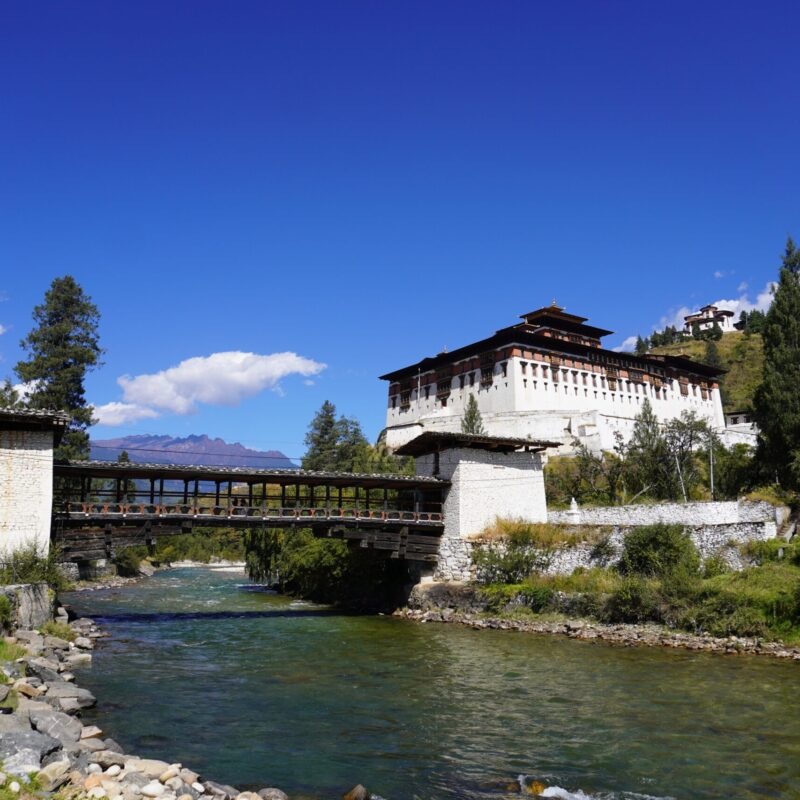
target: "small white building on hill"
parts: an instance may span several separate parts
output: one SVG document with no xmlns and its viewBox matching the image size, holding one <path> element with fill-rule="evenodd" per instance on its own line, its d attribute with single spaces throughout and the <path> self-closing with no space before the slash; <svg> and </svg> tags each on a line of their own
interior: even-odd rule
<svg viewBox="0 0 800 800">
<path fill-rule="evenodd" d="M 721 309 L 714 305 L 706 305 L 697 312 L 684 317 L 684 331 L 690 334 L 696 324 L 700 331 L 705 331 L 713 329 L 715 322 L 723 333 L 731 332 L 735 330 L 733 319 L 735 315 L 733 311 Z"/>
<path fill-rule="evenodd" d="M 587 324 L 587 318 L 569 314 L 553 304 L 521 316 L 522 322 L 500 330 L 485 339 L 422 360 L 380 376 L 389 382 L 386 428 L 386 443 L 393 450 L 427 430 L 459 433 L 469 395 L 476 398 L 488 436 L 556 441 L 568 452 L 575 437 L 596 451 L 613 449 L 617 432 L 627 439 L 645 399 L 649 399 L 657 416 L 663 421 L 678 417 L 684 411 L 693 411 L 718 431 L 725 427 L 718 380 L 723 371 L 679 356 L 619 353 L 602 347 L 601 340 L 612 332 Z"/>
</svg>

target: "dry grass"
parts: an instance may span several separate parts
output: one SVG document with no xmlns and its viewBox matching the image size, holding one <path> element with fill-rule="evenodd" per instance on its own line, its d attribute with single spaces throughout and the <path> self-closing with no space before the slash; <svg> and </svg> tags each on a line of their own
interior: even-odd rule
<svg viewBox="0 0 800 800">
<path fill-rule="evenodd" d="M 484 544 L 506 541 L 518 544 L 525 544 L 543 549 L 555 549 L 563 547 L 572 547 L 585 543 L 596 543 L 608 535 L 610 528 L 602 526 L 569 526 L 546 523 L 532 523 L 521 520 L 497 517 L 494 523 L 472 538 L 473 543 Z"/>
</svg>

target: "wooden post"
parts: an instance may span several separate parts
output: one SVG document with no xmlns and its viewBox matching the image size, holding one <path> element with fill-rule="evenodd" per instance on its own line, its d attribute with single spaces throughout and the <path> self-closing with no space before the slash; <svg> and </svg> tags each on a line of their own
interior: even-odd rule
<svg viewBox="0 0 800 800">
<path fill-rule="evenodd" d="M 150 504 L 153 505 L 155 504 L 155 479 L 151 477 L 150 482 Z"/>
<path fill-rule="evenodd" d="M 159 484 L 159 505 L 163 505 L 164 495 L 164 479 L 160 477 Z"/>
<path fill-rule="evenodd" d="M 183 504 L 186 505 L 188 504 L 188 489 L 189 483 L 188 479 L 184 479 L 184 487 L 183 500 Z"/>
<path fill-rule="evenodd" d="M 295 486 L 295 508 L 299 508 L 300 506 L 300 485 L 298 482 Z"/>
<path fill-rule="evenodd" d="M 248 506 L 252 508 L 253 502 L 253 486 L 252 482 L 248 482 Z"/>
<path fill-rule="evenodd" d="M 232 502 L 232 481 L 230 480 L 228 481 L 227 498 L 227 513 L 229 516 L 231 512 Z"/>
<path fill-rule="evenodd" d="M 385 487 L 383 491 L 383 510 L 386 511 L 388 510 L 388 488 Z"/>
<path fill-rule="evenodd" d="M 280 504 L 282 509 L 286 507 L 286 485 L 281 483 L 280 490 Z"/>
<path fill-rule="evenodd" d="M 220 486 L 221 482 L 217 479 L 215 482 L 215 506 L 219 508 L 220 502 Z"/>
<path fill-rule="evenodd" d="M 325 502 L 327 513 L 330 516 L 330 500 L 331 498 L 330 485 L 326 484 L 325 489 Z"/>
<path fill-rule="evenodd" d="M 360 487 L 356 484 L 355 491 L 355 507 L 357 511 L 360 509 L 359 501 L 360 499 Z"/>
<path fill-rule="evenodd" d="M 343 505 L 343 489 L 342 485 L 339 485 L 338 490 L 338 503 L 339 509 L 341 509 Z"/>
<path fill-rule="evenodd" d="M 115 480 L 115 499 L 116 503 L 121 503 L 121 480 L 118 476 Z"/>
</svg>

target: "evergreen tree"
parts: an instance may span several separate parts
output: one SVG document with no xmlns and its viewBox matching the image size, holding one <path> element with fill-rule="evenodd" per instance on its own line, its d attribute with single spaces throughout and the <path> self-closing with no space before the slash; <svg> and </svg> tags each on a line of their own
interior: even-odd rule
<svg viewBox="0 0 800 800">
<path fill-rule="evenodd" d="M 706 341 L 704 355 L 701 361 L 706 365 L 717 368 L 722 368 L 722 362 L 716 342 L 710 339 Z"/>
<path fill-rule="evenodd" d="M 72 276 L 53 279 L 42 304 L 35 307 L 33 313 L 35 327 L 20 344 L 30 358 L 17 364 L 15 370 L 21 380 L 31 388 L 26 402 L 30 408 L 60 410 L 71 414 L 72 422 L 55 454 L 57 458 L 86 459 L 89 454 L 89 438 L 86 429 L 93 423 L 91 406 L 86 404 L 84 381 L 87 372 L 97 366 L 103 351 L 99 345 L 98 331 L 99 311 Z"/>
<path fill-rule="evenodd" d="M 481 435 L 485 435 L 485 431 L 482 420 L 477 401 L 474 394 L 469 394 L 465 409 L 465 413 L 461 423 L 461 431 L 466 434 Z"/>
<path fill-rule="evenodd" d="M 307 449 L 301 463 L 302 469 L 316 471 L 333 471 L 336 466 L 336 453 L 340 428 L 337 424 L 335 405 L 326 399 L 311 422 L 304 441 Z"/>
<path fill-rule="evenodd" d="M 774 299 L 765 319 L 762 332 L 764 348 L 764 369 L 763 380 L 756 393 L 754 402 L 755 420 L 760 431 L 758 459 L 762 466 L 775 473 L 782 484 L 792 487 L 800 487 L 800 390 L 800 276 L 800 253 L 791 238 L 787 242 Z"/>
<path fill-rule="evenodd" d="M 643 355 L 647 353 L 648 349 L 648 344 L 647 340 L 642 338 L 641 336 L 637 336 L 635 346 L 635 353 L 638 355 Z"/>
<path fill-rule="evenodd" d="M 703 333 L 700 328 L 699 322 L 694 321 L 691 326 L 691 335 L 693 339 L 698 340 L 703 339 Z"/>
<path fill-rule="evenodd" d="M 722 338 L 723 334 L 722 328 L 715 319 L 711 330 L 709 333 L 709 339 L 712 340 L 718 341 Z"/>
<path fill-rule="evenodd" d="M 671 456 L 659 422 L 648 399 L 644 399 L 641 411 L 636 417 L 631 439 L 625 449 L 626 475 L 632 489 L 638 494 L 646 494 L 659 499 L 671 499 L 675 494 L 677 479 L 674 463 L 670 464 Z"/>
<path fill-rule="evenodd" d="M 14 388 L 10 380 L 6 379 L 0 386 L 0 408 L 18 408 L 23 406 L 19 394 Z"/>
</svg>

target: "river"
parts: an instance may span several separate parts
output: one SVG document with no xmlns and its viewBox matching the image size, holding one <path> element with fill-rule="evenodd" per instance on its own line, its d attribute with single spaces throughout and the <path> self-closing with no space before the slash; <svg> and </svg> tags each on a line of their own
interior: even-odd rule
<svg viewBox="0 0 800 800">
<path fill-rule="evenodd" d="M 625 648 L 515 632 L 477 631 L 454 625 L 425 625 L 379 616 L 349 616 L 273 594 L 249 584 L 241 573 L 202 569 L 167 570 L 131 587 L 70 594 L 63 599 L 80 614 L 94 617 L 112 635 L 96 649 L 92 667 L 78 671 L 77 681 L 98 695 L 98 708 L 83 716 L 85 724 L 98 724 L 129 752 L 182 763 L 215 780 L 244 788 L 279 787 L 294 797 L 335 798 L 358 782 L 390 800 L 445 798 L 504 798 L 519 775 L 548 784 L 550 796 L 608 798 L 780 798 L 800 796 L 800 664 L 755 657 L 733 657 L 649 648 Z"/>
</svg>

